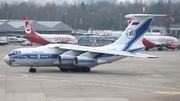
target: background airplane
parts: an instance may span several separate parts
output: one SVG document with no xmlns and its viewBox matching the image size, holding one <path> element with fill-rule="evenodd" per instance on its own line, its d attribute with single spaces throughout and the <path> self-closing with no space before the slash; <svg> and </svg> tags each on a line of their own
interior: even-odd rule
<svg viewBox="0 0 180 101">
<path fill-rule="evenodd" d="M 142 39 L 150 24 L 153 16 L 165 16 L 167 15 L 147 14 L 130 14 L 125 16 L 127 18 L 132 18 L 132 21 L 128 26 L 121 36 L 115 42 L 105 46 L 97 47 L 91 47 L 75 45 L 67 44 L 49 44 L 44 46 L 33 48 L 23 48 L 15 49 L 7 55 L 4 58 L 4 60 L 8 65 L 13 66 L 24 66 L 31 67 L 28 72 L 36 72 L 36 68 L 32 68 L 35 67 L 42 67 L 47 66 L 45 67 L 57 66 L 62 71 L 77 71 L 90 72 L 90 68 L 92 68 L 101 64 L 110 63 L 126 57 L 148 58 L 156 58 L 156 56 L 148 55 L 139 53 L 135 53 L 135 52 L 144 48 L 144 46 L 142 43 Z M 25 24 L 28 25 L 30 24 Z"/>
<path fill-rule="evenodd" d="M 175 49 L 179 49 L 180 46 L 179 45 L 180 43 L 178 39 L 174 37 L 170 36 L 144 36 L 143 40 L 142 41 L 145 47 L 145 50 L 149 50 L 151 48 L 157 47 L 158 51 L 162 51 L 163 49 L 163 48 L 175 50 Z"/>
<path fill-rule="evenodd" d="M 26 34 L 24 36 L 25 38 L 32 42 L 44 45 L 48 44 L 57 43 L 63 43 L 70 44 L 74 44 L 78 43 L 78 41 L 74 36 L 70 35 L 61 35 L 45 34 L 40 34 L 34 31 L 29 22 L 26 16 L 24 15 L 23 14 L 24 26 Z"/>
</svg>

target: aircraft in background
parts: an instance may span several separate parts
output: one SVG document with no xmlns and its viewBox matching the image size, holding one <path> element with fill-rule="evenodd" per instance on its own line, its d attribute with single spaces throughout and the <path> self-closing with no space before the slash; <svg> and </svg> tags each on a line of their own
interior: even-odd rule
<svg viewBox="0 0 180 101">
<path fill-rule="evenodd" d="M 132 18 L 132 21 L 128 26 L 121 36 L 114 42 L 108 45 L 99 47 L 91 47 L 83 46 L 68 44 L 49 44 L 47 45 L 34 48 L 21 48 L 15 49 L 7 55 L 4 57 L 4 61 L 10 66 L 22 66 L 31 67 L 28 72 L 36 72 L 36 68 L 32 68 L 35 67 L 50 67 L 54 66 L 58 67 L 62 71 L 67 71 L 90 72 L 90 69 L 101 64 L 110 63 L 122 59 L 126 57 L 149 58 L 157 58 L 156 56 L 138 53 L 134 52 L 144 48 L 144 46 L 142 43 L 143 36 L 147 30 L 152 20 L 153 15 L 154 16 L 166 16 L 168 15 L 148 14 L 130 14 L 125 16 L 127 18 Z M 30 24 L 25 24 L 28 25 Z"/>
<path fill-rule="evenodd" d="M 57 43 L 74 44 L 78 43 L 78 41 L 74 36 L 70 35 L 61 35 L 45 34 L 40 34 L 34 31 L 29 22 L 26 16 L 24 15 L 23 14 L 24 26 L 26 34 L 23 36 L 30 41 L 35 43 L 44 45 L 48 44 Z"/>
<path fill-rule="evenodd" d="M 152 48 L 157 47 L 158 51 L 162 51 L 163 49 L 163 48 L 175 50 L 175 49 L 179 49 L 180 46 L 179 45 L 180 43 L 178 39 L 174 37 L 170 36 L 144 36 L 143 40 L 142 41 L 143 45 L 144 43 L 145 49 L 146 51 Z"/>
</svg>

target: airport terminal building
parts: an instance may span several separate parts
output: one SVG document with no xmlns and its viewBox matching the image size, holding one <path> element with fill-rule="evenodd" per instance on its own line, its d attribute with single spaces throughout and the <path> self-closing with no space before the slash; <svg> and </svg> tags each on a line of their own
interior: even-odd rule
<svg viewBox="0 0 180 101">
<path fill-rule="evenodd" d="M 167 28 L 162 26 L 150 26 L 150 32 L 159 32 L 163 35 L 168 35 L 176 37 L 180 39 L 180 25 L 173 25 L 169 26 L 169 33 L 167 33 Z"/>
<path fill-rule="evenodd" d="M 73 30 L 72 27 L 71 27 L 60 21 L 32 21 L 30 20 L 31 25 L 35 31 L 36 31 L 41 34 L 71 34 L 72 30 Z M 24 24 L 22 20 L 20 21 L 21 20 L 16 21 L 12 20 L 14 21 L 8 20 L 10 21 L 5 20 L 7 21 L 0 21 L 0 36 L 7 36 L 11 34 L 20 34 L 24 35 L 25 31 L 24 28 Z"/>
</svg>

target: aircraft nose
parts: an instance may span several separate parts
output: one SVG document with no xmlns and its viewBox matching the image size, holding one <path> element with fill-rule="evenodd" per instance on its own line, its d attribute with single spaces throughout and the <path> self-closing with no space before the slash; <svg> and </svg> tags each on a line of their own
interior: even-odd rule
<svg viewBox="0 0 180 101">
<path fill-rule="evenodd" d="M 6 63 L 9 64 L 9 56 L 7 55 L 3 58 Z"/>
</svg>

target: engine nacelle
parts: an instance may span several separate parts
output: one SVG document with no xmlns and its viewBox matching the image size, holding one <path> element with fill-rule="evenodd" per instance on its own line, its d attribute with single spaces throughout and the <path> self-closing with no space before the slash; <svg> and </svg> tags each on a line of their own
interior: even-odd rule
<svg viewBox="0 0 180 101">
<path fill-rule="evenodd" d="M 177 46 L 176 44 L 170 44 L 168 48 L 174 50 L 178 47 Z"/>
<path fill-rule="evenodd" d="M 62 65 L 73 65 L 73 62 L 74 56 L 66 55 L 59 55 L 58 58 L 58 62 Z"/>
<path fill-rule="evenodd" d="M 96 65 L 98 63 L 97 59 L 89 57 L 88 57 L 79 56 L 75 57 L 73 61 L 74 65 L 79 66 L 89 66 Z"/>
</svg>

